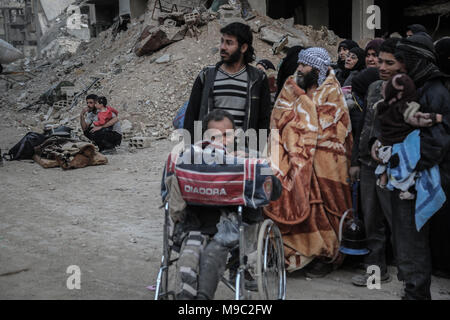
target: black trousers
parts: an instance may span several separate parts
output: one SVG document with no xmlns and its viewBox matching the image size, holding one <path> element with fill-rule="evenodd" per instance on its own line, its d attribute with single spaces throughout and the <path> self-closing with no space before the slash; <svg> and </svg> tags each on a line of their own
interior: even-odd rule
<svg viewBox="0 0 450 320">
<path fill-rule="evenodd" d="M 367 240 L 367 245 L 370 252 L 364 259 L 365 265 L 375 265 L 379 266 L 382 274 L 387 273 L 386 252 L 387 246 L 389 242 L 388 235 L 388 228 L 392 230 L 392 219 L 391 196 L 391 191 L 380 189 L 376 184 L 377 178 L 375 174 L 375 169 L 362 164 L 360 174 L 361 206 Z"/>
<path fill-rule="evenodd" d="M 431 299 L 430 287 L 431 283 L 431 259 L 429 235 L 429 222 L 418 232 L 416 228 L 415 219 L 415 200 L 401 200 L 399 197 L 399 191 L 396 190 L 392 192 L 391 204 L 392 202 L 392 229 L 398 269 L 398 280 L 405 282 L 405 294 L 404 299 L 413 300 L 427 300 Z"/>
<path fill-rule="evenodd" d="M 114 131 L 110 128 L 103 128 L 98 131 L 92 133 L 88 130 L 84 131 L 84 135 L 93 142 L 99 147 L 99 152 L 107 149 L 112 149 L 115 147 L 120 145 L 122 140 L 122 135 Z"/>
</svg>

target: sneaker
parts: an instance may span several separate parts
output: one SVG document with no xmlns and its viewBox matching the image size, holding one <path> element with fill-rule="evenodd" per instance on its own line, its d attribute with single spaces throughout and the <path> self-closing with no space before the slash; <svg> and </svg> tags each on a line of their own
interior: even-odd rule
<svg viewBox="0 0 450 320">
<path fill-rule="evenodd" d="M 361 287 L 366 287 L 367 285 L 367 281 L 371 275 L 369 274 L 364 274 L 360 275 L 357 275 L 353 277 L 352 276 L 352 281 L 353 285 Z M 381 283 L 388 283 L 392 281 L 392 278 L 389 273 L 385 273 L 385 274 L 381 276 Z"/>
</svg>

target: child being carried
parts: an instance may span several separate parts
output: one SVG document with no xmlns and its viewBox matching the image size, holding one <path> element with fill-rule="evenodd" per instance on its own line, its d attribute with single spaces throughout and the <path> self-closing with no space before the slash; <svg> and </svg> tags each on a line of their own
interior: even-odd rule
<svg viewBox="0 0 450 320">
<path fill-rule="evenodd" d="M 378 166 L 375 173 L 378 176 L 377 185 L 382 188 L 386 188 L 388 182 L 387 167 L 389 163 L 394 167 L 397 167 L 398 157 L 391 157 L 392 153 L 392 145 L 402 143 L 409 134 L 417 129 L 407 122 L 419 111 L 420 106 L 417 102 L 417 91 L 413 81 L 407 74 L 398 74 L 391 79 L 386 85 L 383 91 L 384 100 L 377 103 L 377 118 L 380 123 L 381 136 L 378 138 L 382 145 L 378 150 L 378 157 L 384 164 Z M 399 198 L 406 200 L 415 198 L 414 193 L 409 191 L 412 186 L 414 186 L 416 173 L 414 170 L 408 179 L 406 184 L 402 186 L 402 191 Z"/>
</svg>

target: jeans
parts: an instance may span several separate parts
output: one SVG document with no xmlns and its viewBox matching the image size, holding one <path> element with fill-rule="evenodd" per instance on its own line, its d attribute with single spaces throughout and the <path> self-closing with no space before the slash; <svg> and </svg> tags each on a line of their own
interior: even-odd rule
<svg viewBox="0 0 450 320">
<path fill-rule="evenodd" d="M 391 191 L 380 189 L 376 184 L 377 178 L 375 174 L 375 169 L 368 166 L 362 165 L 360 173 L 361 205 L 367 240 L 367 246 L 370 252 L 366 257 L 364 261 L 366 265 L 379 265 L 382 275 L 387 272 L 386 254 L 387 236 L 387 230 L 386 221 L 390 229 L 392 229 Z"/>
<path fill-rule="evenodd" d="M 400 191 L 395 190 L 391 192 L 392 214 L 392 231 L 394 239 L 395 253 L 397 261 L 398 271 L 398 280 L 405 282 L 405 294 L 404 299 L 413 300 L 427 300 L 431 299 L 430 287 L 431 283 L 431 258 L 429 242 L 429 222 L 418 232 L 416 228 L 415 219 L 415 200 L 400 200 L 399 195 Z"/>
</svg>

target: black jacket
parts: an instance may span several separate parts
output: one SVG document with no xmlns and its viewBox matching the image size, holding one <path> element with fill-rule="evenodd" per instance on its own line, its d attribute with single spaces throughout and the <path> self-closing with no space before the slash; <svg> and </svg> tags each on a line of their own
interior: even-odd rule
<svg viewBox="0 0 450 320">
<path fill-rule="evenodd" d="M 450 131 L 450 94 L 440 78 L 436 78 L 427 81 L 424 86 L 418 89 L 419 103 L 421 106 L 421 112 L 430 113 L 438 113 L 443 115 L 443 123 L 435 125 L 429 128 L 421 128 L 421 158 L 415 169 L 419 171 L 430 168 L 436 165 L 440 166 L 441 183 L 443 188 L 447 195 L 450 195 Z"/>
<path fill-rule="evenodd" d="M 268 78 L 264 72 L 252 66 L 247 65 L 248 79 L 248 88 L 246 108 L 246 113 L 243 130 L 252 129 L 258 130 L 261 129 L 269 129 L 271 112 L 271 104 Z M 191 135 L 192 143 L 195 143 L 194 136 L 194 122 L 202 120 L 206 114 L 213 110 L 214 106 L 213 87 L 217 72 L 222 63 L 219 63 L 215 66 L 210 66 L 203 69 L 199 74 L 194 83 L 186 112 L 184 123 L 184 127 Z M 201 132 L 198 132 L 198 137 L 201 137 Z"/>
</svg>

